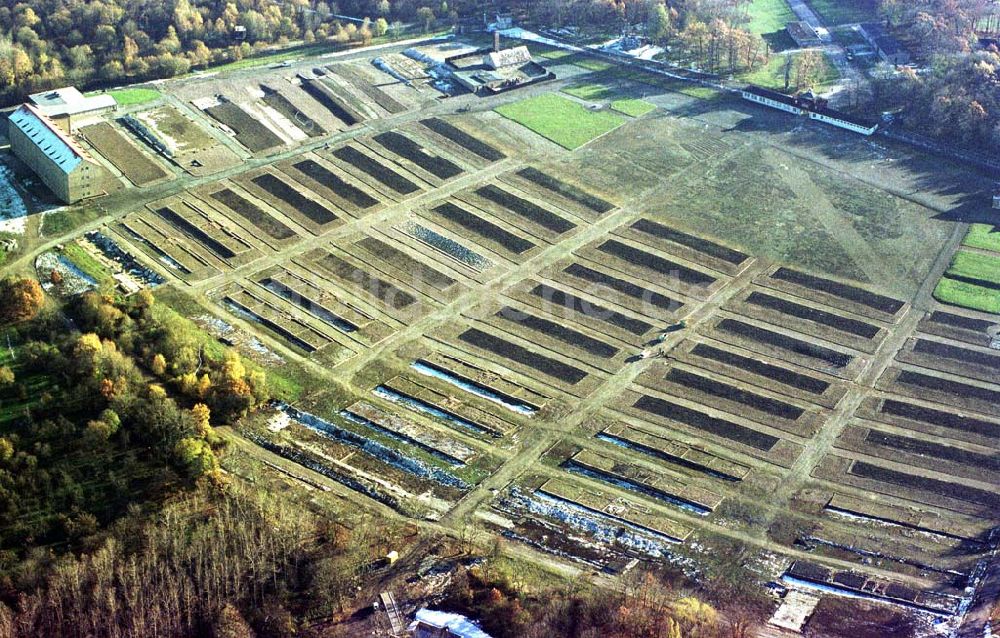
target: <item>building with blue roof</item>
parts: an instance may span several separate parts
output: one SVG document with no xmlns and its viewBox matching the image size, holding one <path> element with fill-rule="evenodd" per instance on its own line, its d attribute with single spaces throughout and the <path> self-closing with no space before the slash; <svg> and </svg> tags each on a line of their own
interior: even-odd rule
<svg viewBox="0 0 1000 638">
<path fill-rule="evenodd" d="M 70 203 L 105 194 L 116 181 L 109 171 L 95 160 L 68 134 L 32 104 L 23 104 L 8 117 L 8 135 L 13 153 L 33 170 L 61 201 Z"/>
</svg>

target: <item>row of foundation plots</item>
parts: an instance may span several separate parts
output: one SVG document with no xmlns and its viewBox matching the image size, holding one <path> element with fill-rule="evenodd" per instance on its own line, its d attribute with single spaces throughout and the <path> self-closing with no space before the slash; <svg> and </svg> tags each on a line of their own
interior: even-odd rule
<svg viewBox="0 0 1000 638">
<path fill-rule="evenodd" d="M 1000 326 L 995 316 L 943 308 L 925 314 L 913 336 L 907 340 L 834 443 L 834 448 L 812 472 L 819 485 L 797 497 L 803 509 L 823 510 L 823 522 L 810 530 L 806 539 L 816 554 L 872 564 L 900 575 L 898 579 L 874 579 L 859 569 L 824 574 L 818 566 L 799 564 L 789 574 L 797 579 L 864 593 L 905 605 L 947 615 L 967 607 L 966 595 L 976 583 L 994 546 L 1000 499 L 996 487 L 1000 479 L 997 451 L 1000 440 L 1000 353 L 988 347 Z"/>
<path fill-rule="evenodd" d="M 193 82 L 175 90 L 177 97 L 190 103 L 252 156 L 264 156 L 340 132 L 365 122 L 382 119 L 426 106 L 442 95 L 417 79 L 411 80 L 402 75 L 398 78 L 368 61 L 354 61 L 316 67 L 288 78 L 276 73 L 265 73 L 263 80 L 247 81 L 243 78 L 214 78 L 201 82 Z"/>
<path fill-rule="evenodd" d="M 281 219 L 296 230 L 292 242 L 336 228 L 335 239 L 310 242 L 310 247 L 290 252 L 275 245 L 278 263 L 213 291 L 210 295 L 234 314 L 255 324 L 299 354 L 335 365 L 361 352 L 466 291 L 478 272 L 434 249 L 431 237 L 405 233 L 406 223 L 390 221 L 400 214 L 388 209 L 388 221 L 377 221 L 356 229 L 351 222 L 426 193 L 454 179 L 504 158 L 503 152 L 442 121 L 435 121 L 434 127 L 446 131 L 448 138 L 422 124 L 357 140 L 337 148 L 326 149 L 241 175 L 223 188 L 212 186 L 210 198 L 250 198 L 261 212 L 269 204 L 266 219 Z M 245 203 L 215 202 L 230 215 L 249 210 Z M 450 141 L 464 138 L 482 145 L 479 156 Z M 458 241 L 439 237 L 458 246 Z"/>
<path fill-rule="evenodd" d="M 634 558 L 672 560 L 678 549 L 751 476 L 758 461 L 732 449 L 724 435 L 755 437 L 753 429 L 725 421 L 712 406 L 712 395 L 680 384 L 671 388 L 661 382 L 670 367 L 657 363 L 630 386 L 627 368 L 641 351 L 655 351 L 686 319 L 738 277 L 758 267 L 750 256 L 712 240 L 677 230 L 652 219 L 639 218 L 579 248 L 567 258 L 506 290 L 499 311 L 486 314 L 458 338 L 466 348 L 491 349 L 488 354 L 562 400 L 564 413 L 591 397 L 599 385 L 619 385 L 606 399 L 607 407 L 546 451 L 538 465 L 502 492 L 492 504 L 491 520 L 505 535 L 612 571 Z M 713 381 L 706 371 L 704 378 L 692 374 L 681 381 Z M 738 398 L 737 380 L 729 388 Z M 728 387 L 720 383 L 710 388 L 719 391 Z M 508 363 L 517 352 L 525 358 Z"/>
</svg>

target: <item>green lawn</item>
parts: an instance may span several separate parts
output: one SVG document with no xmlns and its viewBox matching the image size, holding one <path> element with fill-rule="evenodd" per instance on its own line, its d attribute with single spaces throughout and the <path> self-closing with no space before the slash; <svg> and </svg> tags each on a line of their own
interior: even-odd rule
<svg viewBox="0 0 1000 638">
<path fill-rule="evenodd" d="M 966 246 L 988 250 L 1000 253 L 1000 227 L 987 224 L 973 224 L 962 243 Z"/>
<path fill-rule="evenodd" d="M 934 297 L 942 302 L 958 306 L 991 313 L 1000 314 L 1000 290 L 993 289 L 943 277 L 939 282 L 934 292 Z"/>
<path fill-rule="evenodd" d="M 848 23 L 857 23 L 870 21 L 876 18 L 875 3 L 870 0 L 810 0 L 809 4 L 814 11 L 819 14 L 826 26 L 831 26 Z"/>
<path fill-rule="evenodd" d="M 162 95 L 157 89 L 143 88 L 128 88 L 108 91 L 108 94 L 112 95 L 120 106 L 127 106 L 145 103 L 159 99 Z"/>
<path fill-rule="evenodd" d="M 768 34 L 783 30 L 789 22 L 796 21 L 797 17 L 789 6 L 786 0 L 754 0 L 747 9 L 750 19 L 748 28 L 751 32 L 759 34 Z"/>
<path fill-rule="evenodd" d="M 591 101 L 598 101 L 608 99 L 618 95 L 618 92 L 604 84 L 598 83 L 587 83 L 576 85 L 563 89 L 563 92 L 578 98 Z"/>
<path fill-rule="evenodd" d="M 778 54 L 772 56 L 769 62 L 764 66 L 751 73 L 746 73 L 740 76 L 743 81 L 776 90 L 784 90 L 784 68 L 786 56 Z M 824 53 L 822 67 L 818 74 L 818 80 L 815 89 L 821 90 L 825 87 L 832 84 L 838 80 L 840 76 L 836 67 Z M 794 83 L 794 70 L 790 80 Z"/>
<path fill-rule="evenodd" d="M 623 113 L 632 117 L 640 117 L 656 109 L 657 106 L 649 102 L 638 99 L 625 98 L 621 99 L 613 100 L 611 104 L 611 108 L 616 111 Z"/>
<path fill-rule="evenodd" d="M 103 265 L 81 246 L 74 241 L 65 245 L 62 251 L 66 258 L 72 262 L 83 272 L 99 283 L 108 282 L 112 280 L 112 273 Z"/>
<path fill-rule="evenodd" d="M 960 249 L 954 256 L 951 266 L 946 274 L 1000 285 L 1000 255 L 988 255 Z"/>
<path fill-rule="evenodd" d="M 579 103 L 554 93 L 548 93 L 495 108 L 500 115 L 519 123 L 565 148 L 572 150 L 618 127 L 626 121 L 623 116 L 606 110 L 592 111 Z"/>
</svg>

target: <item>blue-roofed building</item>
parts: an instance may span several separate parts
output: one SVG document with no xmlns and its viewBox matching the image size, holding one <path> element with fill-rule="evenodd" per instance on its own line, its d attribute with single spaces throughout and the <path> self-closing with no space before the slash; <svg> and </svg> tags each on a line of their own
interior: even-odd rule
<svg viewBox="0 0 1000 638">
<path fill-rule="evenodd" d="M 463 615 L 423 608 L 417 611 L 415 619 L 408 628 L 409 633 L 412 638 L 492 638 L 474 623 Z"/>
<path fill-rule="evenodd" d="M 116 181 L 109 171 L 96 161 L 70 136 L 32 104 L 24 104 L 9 116 L 8 135 L 13 153 L 33 170 L 61 201 L 69 203 L 105 194 Z"/>
</svg>

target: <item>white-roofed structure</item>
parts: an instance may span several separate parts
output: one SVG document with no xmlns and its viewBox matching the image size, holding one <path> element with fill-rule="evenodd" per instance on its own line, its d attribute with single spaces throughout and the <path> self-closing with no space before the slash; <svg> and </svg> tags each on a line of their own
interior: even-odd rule
<svg viewBox="0 0 1000 638">
<path fill-rule="evenodd" d="M 492 638 L 482 630 L 474 623 L 463 615 L 423 608 L 417 611 L 415 619 L 408 628 L 412 638 Z"/>
<path fill-rule="evenodd" d="M 11 114 L 8 121 L 8 132 L 11 148 L 15 155 L 32 169 L 60 200 L 69 203 L 104 194 L 115 180 L 107 170 L 93 159 L 78 143 L 35 106 L 31 104 L 24 104 Z"/>
<path fill-rule="evenodd" d="M 88 97 L 83 95 L 76 87 L 64 87 L 29 95 L 29 102 L 66 132 L 73 133 L 79 128 L 97 122 L 101 115 L 117 108 L 117 103 L 112 96 L 106 94 Z"/>
<path fill-rule="evenodd" d="M 501 69 L 509 67 L 518 67 L 532 62 L 532 56 L 526 46 L 520 46 L 508 49 L 491 51 L 484 57 L 483 64 L 492 69 Z"/>
</svg>

